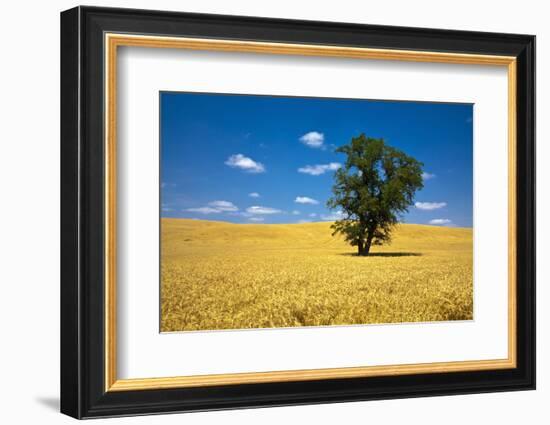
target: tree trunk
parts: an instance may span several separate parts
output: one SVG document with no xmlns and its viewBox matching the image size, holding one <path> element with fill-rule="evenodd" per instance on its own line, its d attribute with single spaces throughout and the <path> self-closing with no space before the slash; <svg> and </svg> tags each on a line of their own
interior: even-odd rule
<svg viewBox="0 0 550 425">
<path fill-rule="evenodd" d="M 357 247 L 358 245 L 358 255 L 361 256 L 365 254 L 363 254 L 364 250 L 364 245 L 362 241 L 359 241 Z"/>
<path fill-rule="evenodd" d="M 365 244 L 363 248 L 363 254 L 361 255 L 368 256 L 369 254 L 373 238 L 373 235 L 369 234 L 367 237 Z"/>
</svg>

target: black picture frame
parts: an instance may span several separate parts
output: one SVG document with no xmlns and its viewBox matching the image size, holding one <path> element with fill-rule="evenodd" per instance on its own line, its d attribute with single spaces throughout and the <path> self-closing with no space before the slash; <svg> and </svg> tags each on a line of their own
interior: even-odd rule
<svg viewBox="0 0 550 425">
<path fill-rule="evenodd" d="M 83 418 L 305 404 L 535 389 L 535 37 L 530 35 L 504 34 L 321 22 L 91 7 L 77 7 L 61 13 L 61 412 L 76 418 Z M 322 45 L 514 56 L 517 60 L 517 367 L 512 369 L 339 379 L 131 391 L 105 392 L 104 295 L 104 145 L 104 32 L 130 33 Z"/>
</svg>

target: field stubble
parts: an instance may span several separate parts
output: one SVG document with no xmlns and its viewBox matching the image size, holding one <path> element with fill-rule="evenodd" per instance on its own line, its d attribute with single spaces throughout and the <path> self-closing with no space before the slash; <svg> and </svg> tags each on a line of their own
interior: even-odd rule
<svg viewBox="0 0 550 425">
<path fill-rule="evenodd" d="M 162 219 L 161 260 L 161 332 L 179 331 L 337 325 L 464 320 L 473 319 L 472 229 L 401 224 L 396 228 L 393 244 L 383 247 L 374 247 L 370 257 L 357 257 L 353 249 L 340 238 L 331 236 L 330 223 L 282 224 L 241 224 L 185 219 Z"/>
</svg>

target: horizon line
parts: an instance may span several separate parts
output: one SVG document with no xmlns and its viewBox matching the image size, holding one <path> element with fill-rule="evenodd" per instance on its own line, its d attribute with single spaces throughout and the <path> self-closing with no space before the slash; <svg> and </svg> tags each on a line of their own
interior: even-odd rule
<svg viewBox="0 0 550 425">
<path fill-rule="evenodd" d="M 162 217 L 161 215 L 160 219 L 199 221 L 228 224 L 237 225 L 272 225 L 270 226 L 279 225 L 302 225 L 306 224 L 333 223 L 337 220 L 326 220 L 312 221 L 296 222 L 274 223 L 252 222 L 236 222 L 220 220 L 215 220 L 203 218 L 177 217 Z M 440 225 L 425 223 L 402 222 L 398 222 L 397 225 L 401 224 L 406 225 L 416 225 L 433 227 L 444 228 L 467 229 L 473 229 L 473 226 L 444 225 Z"/>
</svg>

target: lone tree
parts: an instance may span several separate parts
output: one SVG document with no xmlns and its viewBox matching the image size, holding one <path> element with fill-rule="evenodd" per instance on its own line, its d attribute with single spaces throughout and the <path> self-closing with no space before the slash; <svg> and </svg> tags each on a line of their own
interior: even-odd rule
<svg viewBox="0 0 550 425">
<path fill-rule="evenodd" d="M 423 187 L 422 170 L 423 164 L 405 153 L 386 144 L 383 139 L 370 138 L 362 134 L 358 137 L 353 138 L 349 144 L 339 147 L 336 152 L 347 154 L 346 163 L 334 175 L 335 183 L 332 189 L 334 196 L 328 200 L 327 205 L 330 209 L 337 209 L 341 211 L 341 218 L 332 225 L 333 235 L 341 233 L 352 246 L 357 246 L 358 255 L 367 256 L 372 245 L 380 245 L 391 242 L 391 233 L 401 214 L 405 213 L 413 202 L 415 192 Z"/>
</svg>

